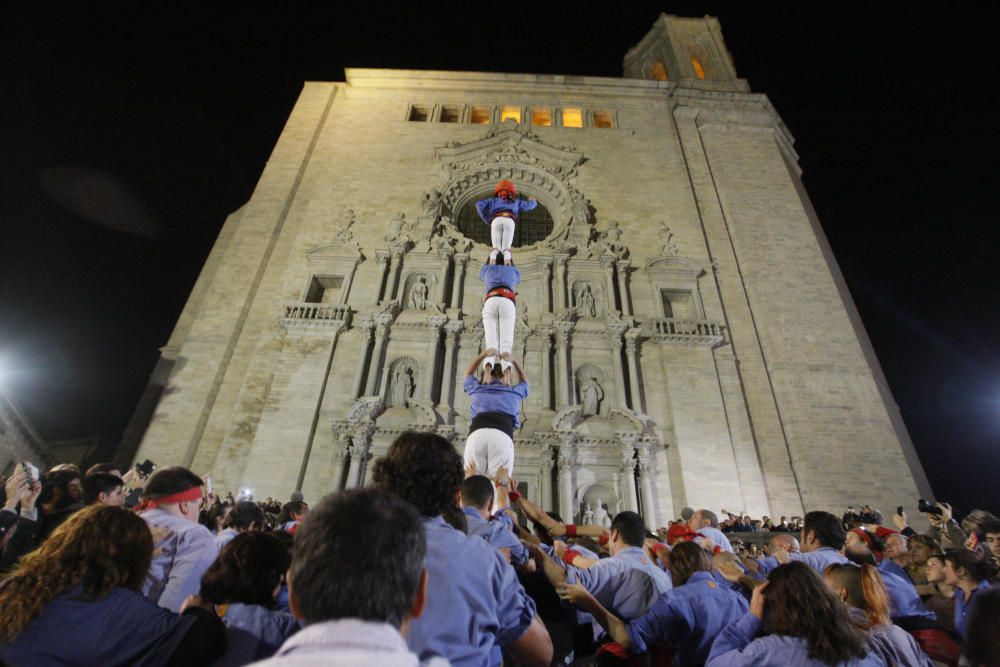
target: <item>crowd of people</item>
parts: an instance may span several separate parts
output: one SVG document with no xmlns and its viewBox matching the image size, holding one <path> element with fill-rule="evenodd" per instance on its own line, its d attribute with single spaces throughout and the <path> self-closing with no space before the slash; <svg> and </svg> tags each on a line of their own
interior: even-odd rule
<svg viewBox="0 0 1000 667">
<path fill-rule="evenodd" d="M 284 502 L 208 494 L 204 478 L 182 467 L 165 467 L 147 477 L 103 463 L 84 472 L 63 464 L 35 477 L 22 465 L 4 480 L 0 529 L 0 659 L 6 665 L 445 665 L 494 667 L 498 665 L 1000 665 L 1000 518 L 976 509 L 959 521 L 945 502 L 925 508 L 930 530 L 916 533 L 904 511 L 893 514 L 888 526 L 869 521 L 875 514 L 807 512 L 797 530 L 771 528 L 761 553 L 741 552 L 727 523 L 707 508 L 685 508 L 680 518 L 653 532 L 638 513 L 620 511 L 609 526 L 571 524 L 519 494 L 506 466 L 490 478 L 436 434 L 411 432 L 401 434 L 373 469 L 374 486 L 328 495 L 311 507 L 299 493 Z"/>
</svg>

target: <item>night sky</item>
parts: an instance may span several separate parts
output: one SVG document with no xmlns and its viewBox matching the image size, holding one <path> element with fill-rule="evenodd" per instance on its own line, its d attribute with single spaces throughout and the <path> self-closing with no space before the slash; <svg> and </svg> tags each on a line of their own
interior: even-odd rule
<svg viewBox="0 0 1000 667">
<path fill-rule="evenodd" d="M 795 137 L 803 177 L 939 500 L 951 500 L 962 513 L 977 505 L 1000 511 L 1000 372 L 996 270 L 997 114 L 988 102 L 997 84 L 997 61 L 990 24 L 970 10 L 929 13 L 909 3 L 826 4 L 837 11 L 817 14 L 811 3 L 555 3 L 519 13 L 512 3 L 461 3 L 414 3 L 369 14 L 330 3 L 165 4 L 158 9 L 11 2 L 0 11 L 0 349 L 7 391 L 47 439 L 121 434 L 225 217 L 248 199 L 305 80 L 343 81 L 345 66 L 620 76 L 624 53 L 644 36 L 661 11 L 684 16 L 718 15 L 738 73 L 770 98 Z M 830 473 L 848 475 L 868 462 L 857 459 Z M 498 48 L 498 34 L 516 36 Z M 916 498 L 898 499 L 912 510 Z"/>
</svg>

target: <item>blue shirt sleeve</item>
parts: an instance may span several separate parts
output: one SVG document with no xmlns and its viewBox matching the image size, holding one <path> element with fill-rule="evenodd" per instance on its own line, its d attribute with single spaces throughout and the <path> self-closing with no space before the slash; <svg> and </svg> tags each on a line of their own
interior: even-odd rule
<svg viewBox="0 0 1000 667">
<path fill-rule="evenodd" d="M 516 202 L 518 209 L 518 213 L 534 210 L 538 204 L 537 200 L 524 199 L 520 199 Z"/>
<path fill-rule="evenodd" d="M 463 388 L 466 394 L 471 394 L 476 388 L 480 386 L 479 380 L 473 375 L 468 375 L 465 379 L 463 383 Z"/>
<path fill-rule="evenodd" d="M 499 623 L 496 636 L 498 644 L 505 646 L 521 638 L 530 626 L 536 614 L 535 603 L 526 593 L 515 572 L 499 552 L 493 551 L 496 560 L 492 585 L 497 605 L 497 616 Z"/>
<path fill-rule="evenodd" d="M 672 644 L 681 626 L 677 618 L 677 610 L 670 605 L 669 595 L 664 595 L 652 606 L 646 614 L 628 623 L 626 627 L 631 644 L 629 651 L 633 653 L 646 653 L 651 645 L 655 646 Z"/>
<path fill-rule="evenodd" d="M 511 388 L 521 397 L 522 401 L 523 400 L 528 397 L 529 390 L 529 386 L 527 382 L 521 382 Z"/>
<path fill-rule="evenodd" d="M 761 620 L 752 614 L 748 612 L 736 622 L 731 624 L 718 636 L 713 645 L 705 667 L 725 667 L 747 665 L 757 664 L 757 656 L 743 652 L 751 643 L 761 627 Z"/>
<path fill-rule="evenodd" d="M 481 219 L 488 224 L 490 223 L 489 217 L 489 213 L 492 202 L 492 199 L 486 199 L 477 201 L 476 208 L 477 212 Z"/>
<path fill-rule="evenodd" d="M 183 542 L 179 547 L 168 576 L 168 580 L 162 594 L 156 602 L 162 607 L 179 614 L 181 605 L 186 598 L 199 592 L 201 583 L 201 577 L 218 556 L 218 548 L 210 532 L 205 530 L 189 530 L 183 536 Z"/>
</svg>

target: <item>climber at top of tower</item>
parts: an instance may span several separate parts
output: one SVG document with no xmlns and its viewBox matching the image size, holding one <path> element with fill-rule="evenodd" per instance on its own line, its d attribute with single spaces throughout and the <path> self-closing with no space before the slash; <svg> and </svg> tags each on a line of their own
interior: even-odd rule
<svg viewBox="0 0 1000 667">
<path fill-rule="evenodd" d="M 510 249 L 513 239 L 515 223 L 520 213 L 533 210 L 537 205 L 537 200 L 529 196 L 526 200 L 518 199 L 515 185 L 510 180 L 500 180 L 495 187 L 495 196 L 487 199 L 479 200 L 476 205 L 477 212 L 483 221 L 491 225 L 491 240 L 493 247 L 490 256 L 490 264 L 495 263 L 497 256 L 502 253 L 505 259 L 509 262 L 510 256 Z"/>
</svg>

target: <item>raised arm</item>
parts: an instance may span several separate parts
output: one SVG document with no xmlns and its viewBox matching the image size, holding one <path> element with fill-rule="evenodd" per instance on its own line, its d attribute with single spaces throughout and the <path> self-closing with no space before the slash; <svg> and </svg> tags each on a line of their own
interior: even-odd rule
<svg viewBox="0 0 1000 667">
<path fill-rule="evenodd" d="M 467 368 L 465 374 L 466 378 L 475 374 L 481 362 L 489 356 L 495 356 L 497 352 L 495 348 L 487 348 L 480 353 L 470 364 Z"/>
<path fill-rule="evenodd" d="M 603 607 L 597 599 L 580 584 L 571 584 L 563 583 L 556 588 L 559 597 L 579 607 L 592 615 L 594 619 L 609 633 L 614 641 L 627 650 L 631 645 L 631 640 L 628 634 L 627 627 L 624 621 Z"/>
<path fill-rule="evenodd" d="M 520 376 L 522 382 L 529 383 L 528 377 L 524 369 L 520 364 L 518 360 L 508 353 L 505 353 L 506 356 L 504 358 L 509 361 Z"/>
</svg>

